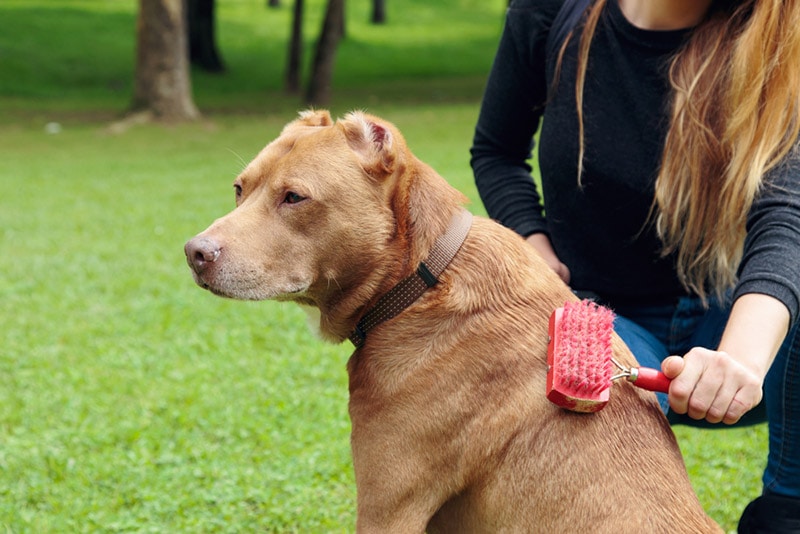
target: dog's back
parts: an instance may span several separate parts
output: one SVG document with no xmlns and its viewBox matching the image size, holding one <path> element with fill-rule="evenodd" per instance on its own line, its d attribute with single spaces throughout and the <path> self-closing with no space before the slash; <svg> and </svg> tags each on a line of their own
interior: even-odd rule
<svg viewBox="0 0 800 534">
<path fill-rule="evenodd" d="M 351 367 L 354 442 L 407 444 L 408 449 L 394 449 L 398 457 L 418 459 L 399 470 L 415 469 L 416 490 L 429 495 L 432 502 L 444 501 L 429 524 L 429 532 L 715 532 L 719 529 L 704 513 L 691 488 L 677 443 L 653 396 L 626 383 L 614 384 L 610 403 L 597 414 L 579 414 L 560 409 L 545 399 L 547 321 L 552 310 L 574 297 L 522 238 L 493 222 L 476 217 L 470 235 L 436 287 L 402 319 L 374 334 L 366 350 L 355 354 Z M 631 364 L 634 360 L 621 340 L 614 340 L 615 357 Z M 402 423 L 375 410 L 375 406 L 391 412 L 401 409 L 410 419 Z M 361 417 L 376 418 L 381 413 L 382 424 L 368 423 L 369 433 L 361 434 Z M 358 472 L 379 472 L 387 466 L 368 464 L 355 466 Z M 362 396 L 363 383 L 369 382 L 369 395 Z"/>
</svg>

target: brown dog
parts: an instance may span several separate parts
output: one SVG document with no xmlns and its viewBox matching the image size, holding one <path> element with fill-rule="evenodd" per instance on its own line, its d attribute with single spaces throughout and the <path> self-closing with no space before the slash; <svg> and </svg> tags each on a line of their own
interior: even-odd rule
<svg viewBox="0 0 800 534">
<path fill-rule="evenodd" d="M 595 414 L 577 414 L 557 408 L 545 398 L 547 329 L 550 312 L 575 296 L 520 237 L 488 219 L 459 218 L 463 196 L 411 153 L 395 126 L 375 117 L 354 112 L 334 124 L 326 111 L 304 112 L 252 161 L 235 182 L 237 208 L 187 243 L 185 251 L 197 283 L 218 295 L 234 298 L 290 300 L 319 309 L 320 334 L 335 343 L 351 337 L 358 345 L 349 362 L 352 447 L 357 487 L 359 532 L 457 532 L 692 533 L 721 531 L 704 513 L 690 485 L 676 441 L 652 394 L 623 383 L 614 385 L 609 406 Z M 380 317 L 374 326 L 361 320 L 404 279 L 422 283 L 421 295 Z M 461 221 L 467 239 L 449 245 L 443 266 L 433 257 L 442 244 L 438 237 L 452 229 L 451 220 Z M 635 361 L 622 342 L 614 338 L 615 357 L 630 365 Z"/>
</svg>

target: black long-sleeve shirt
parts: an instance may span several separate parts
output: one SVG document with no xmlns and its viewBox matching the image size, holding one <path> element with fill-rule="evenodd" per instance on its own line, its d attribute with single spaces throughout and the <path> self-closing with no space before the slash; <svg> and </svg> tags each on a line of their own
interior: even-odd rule
<svg viewBox="0 0 800 534">
<path fill-rule="evenodd" d="M 597 292 L 611 302 L 631 299 L 660 301 L 687 294 L 677 277 L 674 257 L 661 255 L 662 244 L 651 225 L 646 226 L 669 119 L 670 89 L 667 77 L 668 63 L 691 30 L 653 31 L 638 29 L 627 21 L 614 0 L 610 0 L 601 17 L 591 47 L 584 94 L 585 157 L 580 186 L 577 177 L 578 142 L 575 85 L 578 37 L 571 38 L 557 81 L 556 91 L 547 92 L 553 80 L 558 45 L 547 50 L 547 35 L 563 0 L 516 0 L 508 10 L 506 24 L 489 77 L 471 151 L 476 184 L 489 216 L 524 236 L 539 232 L 548 234 L 561 261 L 570 269 L 572 288 Z M 749 214 L 744 254 L 733 298 L 746 293 L 763 293 L 777 298 L 788 307 L 793 322 L 797 319 L 800 302 L 800 150 L 796 150 L 766 176 L 766 184 Z M 532 180 L 528 163 L 541 120 L 538 157 L 542 180 L 543 202 Z"/>
</svg>

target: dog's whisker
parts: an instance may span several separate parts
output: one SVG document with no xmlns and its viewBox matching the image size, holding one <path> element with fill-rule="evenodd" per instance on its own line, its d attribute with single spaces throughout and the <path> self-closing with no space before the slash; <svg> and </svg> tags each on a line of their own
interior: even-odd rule
<svg viewBox="0 0 800 534">
<path fill-rule="evenodd" d="M 246 168 L 248 163 L 241 155 L 231 148 L 227 146 L 227 150 L 237 158 L 242 168 L 242 169 Z"/>
<path fill-rule="evenodd" d="M 343 290 L 341 286 L 336 278 L 332 276 L 328 276 L 327 279 L 328 284 L 328 288 L 329 290 L 331 286 L 331 282 L 334 282 L 339 290 Z"/>
</svg>

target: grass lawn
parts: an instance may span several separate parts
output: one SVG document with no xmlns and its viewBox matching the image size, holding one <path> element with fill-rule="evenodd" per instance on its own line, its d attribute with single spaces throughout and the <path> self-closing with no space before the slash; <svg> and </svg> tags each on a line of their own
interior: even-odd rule
<svg viewBox="0 0 800 534">
<path fill-rule="evenodd" d="M 240 169 L 303 105 L 279 92 L 289 8 L 269 12 L 256 0 L 219 0 L 221 52 L 231 71 L 224 78 L 195 73 L 195 97 L 206 118 L 196 123 L 177 126 L 139 126 L 114 135 L 107 126 L 124 111 L 130 95 L 136 3 L 132 0 L 4 0 L 0 6 L 0 248 L 0 486 L 0 530 L 7 532 L 347 532 L 353 529 L 355 493 L 350 458 L 345 365 L 351 347 L 325 345 L 310 336 L 303 314 L 290 304 L 227 302 L 195 287 L 183 258 L 182 243 L 233 206 L 231 182 Z M 367 26 L 366 7 L 351 3 L 347 41 L 340 48 L 333 113 L 363 107 L 400 125 L 412 149 L 470 197 L 472 211 L 483 214 L 468 167 L 468 151 L 484 79 L 500 29 L 504 1 L 453 0 L 440 2 L 389 2 L 389 28 Z M 711 431 L 676 427 L 694 486 L 708 512 L 731 532 L 744 505 L 758 494 L 766 450 L 765 427 Z M 310 2 L 307 37 L 315 36 L 320 16 L 319 2 Z M 47 134 L 45 124 L 59 122 L 61 133 Z"/>
</svg>

